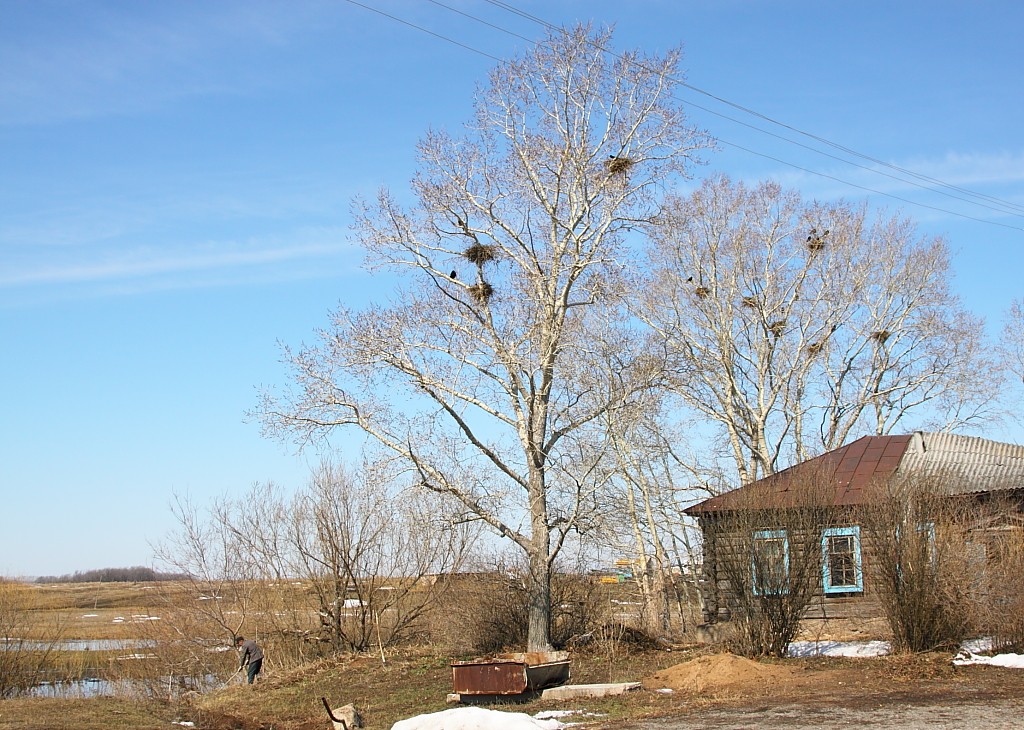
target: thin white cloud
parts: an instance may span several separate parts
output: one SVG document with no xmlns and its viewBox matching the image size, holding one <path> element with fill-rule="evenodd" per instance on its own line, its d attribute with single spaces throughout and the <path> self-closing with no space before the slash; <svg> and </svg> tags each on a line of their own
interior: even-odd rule
<svg viewBox="0 0 1024 730">
<path fill-rule="evenodd" d="M 252 242 L 242 245 L 231 242 L 212 243 L 168 252 L 164 249 L 136 248 L 126 251 L 106 251 L 92 254 L 101 260 L 80 261 L 66 260 L 56 265 L 25 265 L 21 269 L 7 270 L 0 276 L 0 288 L 91 283 L 193 274 L 214 271 L 236 271 L 241 269 L 278 268 L 290 262 L 302 262 L 353 256 L 352 247 L 345 242 L 345 231 L 338 229 L 308 229 L 296 233 L 292 243 L 280 240 Z"/>
<path fill-rule="evenodd" d="M 59 5 L 40 0 L 18 15 L 6 18 L 6 29 L 0 33 L 0 125 L 45 123 L 147 110 L 180 98 L 217 93 L 245 93 L 273 82 L 273 65 L 256 67 L 247 61 L 253 51 L 287 45 L 299 32 L 325 21 L 324 6 L 314 3 L 282 3 L 243 2 L 187 4 L 132 4 L 118 6 L 117 13 L 100 4 Z"/>
<path fill-rule="evenodd" d="M 977 153 L 950 152 L 933 158 L 912 158 L 892 161 L 891 165 L 916 173 L 918 178 L 887 167 L 859 162 L 869 169 L 831 163 L 826 165 L 805 162 L 802 166 L 822 174 L 779 167 L 774 174 L 765 175 L 788 187 L 800 190 L 805 197 L 822 200 L 857 199 L 881 193 L 881 200 L 889 199 L 892 207 L 903 208 L 916 217 L 940 218 L 955 214 L 994 220 L 1010 217 L 1007 206 L 972 195 L 991 196 L 1018 206 L 1024 206 L 1024 150 L 1015 152 Z M 921 178 L 929 178 L 946 186 L 941 185 Z"/>
</svg>

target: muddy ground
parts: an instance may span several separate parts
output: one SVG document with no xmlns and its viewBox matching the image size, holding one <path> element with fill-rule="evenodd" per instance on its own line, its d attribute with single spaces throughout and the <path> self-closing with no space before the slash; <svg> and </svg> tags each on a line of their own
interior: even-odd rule
<svg viewBox="0 0 1024 730">
<path fill-rule="evenodd" d="M 644 687 L 659 693 L 672 688 L 671 697 L 690 699 L 690 708 L 661 719 L 635 724 L 645 730 L 695 730 L 699 728 L 828 728 L 861 727 L 928 729 L 1024 728 L 1024 670 L 983 666 L 953 667 L 948 654 L 932 654 L 852 660 L 822 659 L 773 664 L 757 663 L 730 655 L 710 655 L 672 666 L 645 679 Z"/>
<path fill-rule="evenodd" d="M 804 705 L 789 705 L 766 708 L 738 708 L 698 712 L 692 715 L 650 722 L 640 726 L 646 730 L 695 730 L 709 728 L 718 728 L 734 730 L 784 728 L 791 730 L 805 730 L 829 728 L 899 728 L 903 730 L 962 730 L 1008 728 L 1024 728 L 1024 699 L 1002 699 L 997 701 L 916 705 L 891 704 L 875 708 L 829 707 L 808 707 Z"/>
</svg>

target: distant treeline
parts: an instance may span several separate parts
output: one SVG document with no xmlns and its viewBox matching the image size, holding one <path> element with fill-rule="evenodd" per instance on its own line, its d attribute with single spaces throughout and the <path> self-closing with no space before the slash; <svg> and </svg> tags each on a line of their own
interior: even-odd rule
<svg viewBox="0 0 1024 730">
<path fill-rule="evenodd" d="M 144 582 L 177 580 L 187 578 L 185 574 L 162 573 L 147 567 L 136 566 L 125 568 L 108 568 L 86 571 L 77 571 L 73 574 L 60 576 L 41 576 L 36 578 L 35 583 L 73 583 L 96 582 Z"/>
</svg>

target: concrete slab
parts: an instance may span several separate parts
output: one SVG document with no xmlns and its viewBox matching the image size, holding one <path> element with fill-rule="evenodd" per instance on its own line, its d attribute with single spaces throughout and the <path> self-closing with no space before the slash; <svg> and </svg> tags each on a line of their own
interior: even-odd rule
<svg viewBox="0 0 1024 730">
<path fill-rule="evenodd" d="M 541 694 L 542 699 L 567 699 L 605 697 L 619 695 L 629 691 L 638 690 L 641 686 L 641 682 L 627 682 L 623 683 L 590 684 L 580 685 L 565 685 L 544 689 Z"/>
</svg>

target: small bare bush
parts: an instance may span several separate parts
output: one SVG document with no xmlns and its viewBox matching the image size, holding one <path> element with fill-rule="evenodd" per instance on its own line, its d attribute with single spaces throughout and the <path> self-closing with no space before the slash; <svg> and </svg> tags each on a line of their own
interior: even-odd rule
<svg viewBox="0 0 1024 730">
<path fill-rule="evenodd" d="M 62 631 L 59 621 L 47 626 L 40 625 L 33 621 L 34 598 L 32 590 L 24 584 L 0 578 L 0 655 L 0 699 L 17 695 L 52 677 L 52 672 Z"/>
<path fill-rule="evenodd" d="M 905 478 L 890 481 L 875 487 L 870 506 L 865 509 L 864 526 L 873 548 L 872 583 L 877 591 L 892 633 L 893 648 L 898 651 L 918 652 L 956 645 L 971 632 L 974 624 L 969 595 L 973 561 L 966 547 L 970 541 L 968 525 L 973 502 L 964 498 L 953 498 L 942 494 L 938 483 L 919 478 Z"/>
<path fill-rule="evenodd" d="M 466 574 L 453 578 L 453 586 L 440 610 L 443 620 L 436 634 L 455 653 L 492 653 L 507 650 L 520 650 L 527 644 L 528 626 L 528 595 L 527 582 L 522 570 L 498 563 L 494 568 L 485 572 Z M 604 612 L 594 581 L 588 576 L 568 573 L 555 573 L 552 580 L 552 646 L 556 649 L 563 649 L 584 637 L 592 637 Z"/>
<path fill-rule="evenodd" d="M 998 650 L 1024 652 L 1024 585 L 1020 582 L 1024 571 L 1024 517 L 1019 500 L 999 497 L 981 503 L 969 522 L 968 540 L 964 552 L 969 561 L 970 578 L 969 582 L 974 620 L 980 633 L 992 638 L 994 648 Z"/>
<path fill-rule="evenodd" d="M 713 531 L 719 581 L 725 580 L 732 616 L 738 627 L 731 645 L 736 652 L 749 656 L 784 656 L 797 631 L 806 609 L 819 593 L 822 573 L 821 530 L 836 525 L 840 514 L 834 503 L 834 490 L 829 479 L 814 474 L 797 481 L 783 474 L 763 486 L 753 485 L 737 492 L 729 508 L 705 520 L 706 529 Z"/>
</svg>

